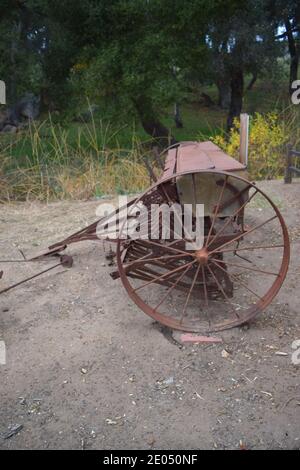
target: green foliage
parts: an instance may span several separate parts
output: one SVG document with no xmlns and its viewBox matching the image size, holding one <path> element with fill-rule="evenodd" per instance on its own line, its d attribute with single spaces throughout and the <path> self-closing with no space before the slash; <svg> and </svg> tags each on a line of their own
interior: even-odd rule
<svg viewBox="0 0 300 470">
<path fill-rule="evenodd" d="M 217 128 L 225 126 L 227 111 L 221 110 L 217 105 L 204 108 L 199 103 L 203 90 L 218 104 L 223 84 L 231 93 L 230 119 L 239 114 L 241 107 L 254 115 L 252 127 L 252 174 L 259 178 L 277 177 L 282 171 L 282 145 L 294 135 L 282 121 L 272 121 L 270 110 L 278 116 L 287 99 L 287 88 L 282 94 L 282 88 L 289 79 L 288 41 L 284 35 L 278 41 L 278 29 L 290 24 L 297 47 L 299 36 L 299 6 L 297 0 L 246 0 L 105 0 L 82 0 L 78 3 L 71 0 L 2 0 L 0 15 L 0 78 L 6 81 L 10 104 L 29 91 L 40 95 L 44 111 L 51 111 L 51 122 L 37 124 L 39 130 L 9 138 L 9 147 L 1 155 L 5 162 L 1 167 L 4 172 L 34 168 L 70 165 L 70 171 L 76 173 L 83 162 L 92 162 L 109 149 L 122 149 L 113 153 L 117 168 L 125 153 L 132 149 L 132 140 L 148 141 L 153 135 L 164 144 L 171 139 L 170 134 L 178 140 L 192 140 L 200 136 L 205 139 L 215 134 Z M 78 122 L 78 116 L 88 108 L 87 103 L 98 105 L 97 120 L 86 127 Z M 233 131 L 229 141 L 219 141 L 224 147 L 235 155 L 237 131 Z M 176 128 L 173 113 L 175 103 L 180 106 L 184 128 Z M 258 78 L 254 89 L 242 93 L 250 79 L 257 74 Z M 127 188 L 125 183 L 115 182 L 120 193 Z M 103 128 L 110 128 L 108 141 L 103 138 Z M 97 186 L 93 189 L 99 195 L 104 189 Z M 1 136 L 0 146 L 5 146 L 6 138 Z M 87 137 L 91 125 L 93 140 Z M 242 91 L 234 96 L 235 89 Z"/>
</svg>

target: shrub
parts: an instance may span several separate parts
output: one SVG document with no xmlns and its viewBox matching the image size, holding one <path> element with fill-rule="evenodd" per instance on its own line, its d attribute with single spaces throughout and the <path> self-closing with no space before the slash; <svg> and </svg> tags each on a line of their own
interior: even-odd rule
<svg viewBox="0 0 300 470">
<path fill-rule="evenodd" d="M 272 179 L 281 177 L 284 173 L 286 149 L 286 144 L 295 140 L 295 122 L 292 116 L 284 116 L 275 112 L 271 112 L 264 115 L 257 113 L 253 116 L 250 122 L 249 139 L 249 151 L 248 164 L 250 177 L 257 180 L 264 179 Z M 213 136 L 212 140 L 215 144 L 221 147 L 225 152 L 238 159 L 240 142 L 239 133 L 239 121 L 235 119 L 235 127 L 231 132 L 227 140 L 224 133 Z"/>
</svg>

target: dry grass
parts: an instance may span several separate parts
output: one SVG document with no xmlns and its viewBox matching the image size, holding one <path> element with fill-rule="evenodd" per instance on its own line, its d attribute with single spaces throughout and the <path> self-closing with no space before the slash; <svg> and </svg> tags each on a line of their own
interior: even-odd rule
<svg viewBox="0 0 300 470">
<path fill-rule="evenodd" d="M 93 118 L 91 123 L 76 127 L 76 132 L 71 137 L 70 132 L 58 125 L 54 125 L 50 119 L 41 123 L 32 123 L 28 130 L 1 142 L 0 153 L 0 201 L 5 202 L 15 200 L 36 200 L 45 201 L 67 199 L 87 199 L 108 194 L 140 192 L 149 185 L 149 177 L 142 160 L 149 152 L 146 146 L 133 137 L 130 150 L 119 147 L 113 148 L 109 146 L 116 134 L 108 126 L 104 127 L 101 122 L 96 126 Z"/>
</svg>

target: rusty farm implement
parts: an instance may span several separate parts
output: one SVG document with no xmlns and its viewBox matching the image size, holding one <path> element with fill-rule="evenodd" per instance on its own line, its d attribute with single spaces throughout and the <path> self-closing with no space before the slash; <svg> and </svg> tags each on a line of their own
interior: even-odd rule
<svg viewBox="0 0 300 470">
<path fill-rule="evenodd" d="M 53 268 L 61 265 L 71 267 L 72 257 L 62 254 L 67 246 L 75 242 L 89 240 L 104 240 L 114 243 L 117 270 L 111 274 L 114 279 L 120 279 L 129 296 L 140 309 L 155 320 L 171 328 L 191 332 L 216 331 L 248 323 L 267 307 L 278 292 L 287 274 L 290 252 L 288 232 L 280 211 L 267 195 L 248 179 L 246 166 L 227 155 L 211 142 L 183 142 L 169 148 L 166 156 L 162 175 L 141 195 L 122 208 L 50 247 L 48 252 L 26 262 L 54 256 L 58 257 L 58 262 Z M 175 204 L 179 209 L 189 205 L 191 209 L 189 231 L 185 227 L 182 212 L 170 211 L 169 226 L 167 231 L 161 212 L 157 218 L 157 207 L 171 207 Z M 197 234 L 197 205 L 202 205 L 203 241 L 201 247 L 194 245 Z M 128 220 L 137 227 L 141 236 L 131 235 L 127 231 Z M 140 204 L 147 210 L 141 218 Z M 2 290 L 6 292 L 14 285 Z M 149 236 L 142 236 L 145 231 Z"/>
</svg>

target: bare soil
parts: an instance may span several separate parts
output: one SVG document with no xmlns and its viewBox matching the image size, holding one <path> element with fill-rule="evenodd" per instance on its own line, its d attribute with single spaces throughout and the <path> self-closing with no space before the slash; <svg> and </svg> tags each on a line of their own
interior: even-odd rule
<svg viewBox="0 0 300 470">
<path fill-rule="evenodd" d="M 292 257 L 289 274 L 280 292 L 272 304 L 251 326 L 232 329 L 217 335 L 223 339 L 223 344 L 187 345 L 182 347 L 131 302 L 119 280 L 114 282 L 109 275 L 110 270 L 101 241 L 81 243 L 68 248 L 74 259 L 74 266 L 69 270 L 60 268 L 0 296 L 0 340 L 6 341 L 7 363 L 0 366 L 0 449 L 234 449 L 242 447 L 249 449 L 300 449 L 300 366 L 292 363 L 292 342 L 300 338 L 300 182 L 296 180 L 290 185 L 284 185 L 282 181 L 264 182 L 259 184 L 274 200 L 284 215 L 292 240 Z M 65 202 L 46 205 L 29 203 L 0 206 L 0 259 L 20 259 L 19 247 L 28 256 L 95 220 L 98 201 L 85 202 Z M 0 263 L 4 273 L 0 288 L 52 264 L 14 264 Z M 8 439 L 6 433 L 15 425 L 23 425 L 19 432 Z M 173 338 L 181 339 L 177 332 Z"/>
</svg>

